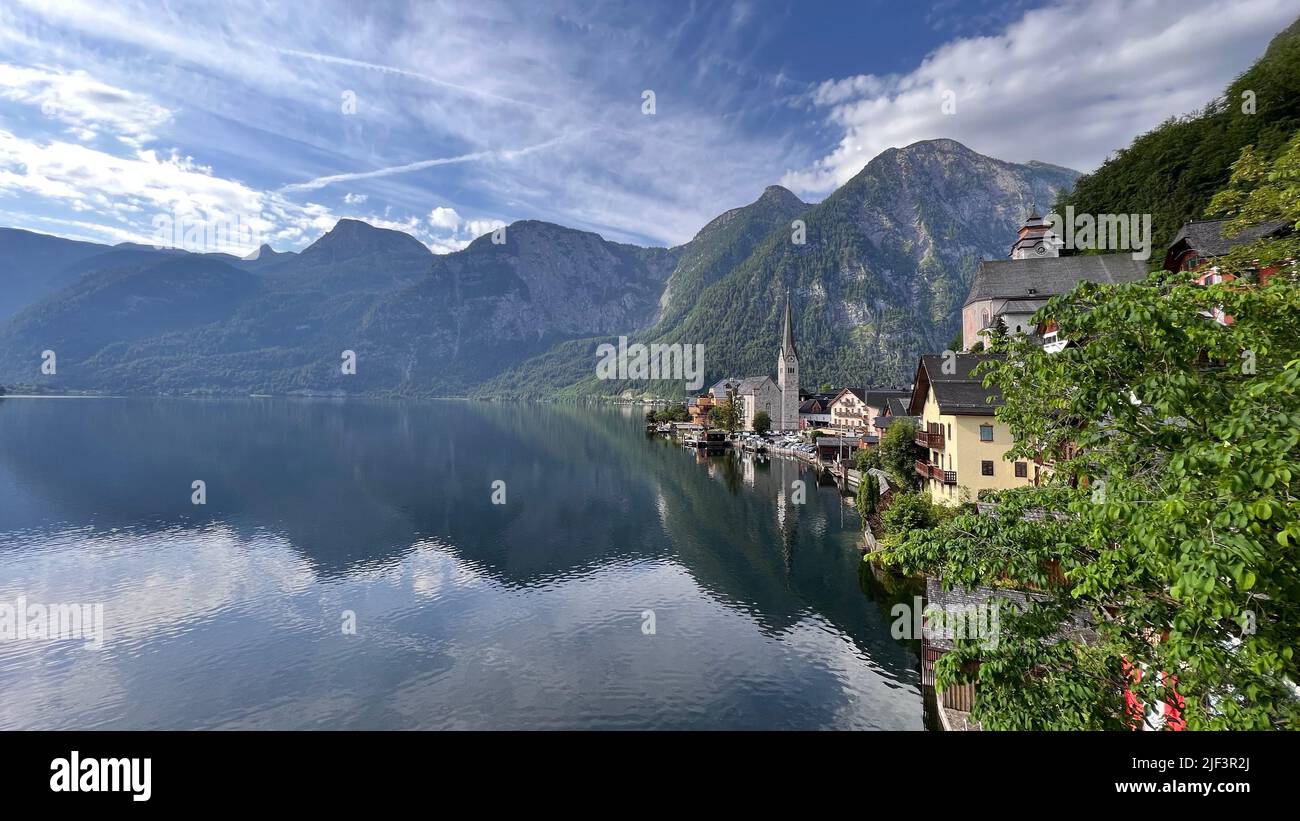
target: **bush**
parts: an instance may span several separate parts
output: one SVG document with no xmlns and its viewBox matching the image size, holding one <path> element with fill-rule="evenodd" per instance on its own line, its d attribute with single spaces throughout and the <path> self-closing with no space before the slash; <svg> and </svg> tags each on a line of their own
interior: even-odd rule
<svg viewBox="0 0 1300 821">
<path fill-rule="evenodd" d="M 903 536 L 914 530 L 924 530 L 932 528 L 947 517 L 946 511 L 940 510 L 926 491 L 895 493 L 890 505 L 881 516 L 881 523 L 887 534 L 898 536 Z"/>
</svg>

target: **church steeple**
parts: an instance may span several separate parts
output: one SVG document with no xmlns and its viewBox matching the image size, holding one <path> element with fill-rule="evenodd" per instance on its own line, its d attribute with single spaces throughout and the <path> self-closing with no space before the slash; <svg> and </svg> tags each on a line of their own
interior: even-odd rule
<svg viewBox="0 0 1300 821">
<path fill-rule="evenodd" d="M 797 349 L 794 342 L 791 300 L 789 290 L 787 290 L 783 319 L 782 343 L 778 356 L 778 375 L 777 382 L 781 395 L 781 404 L 779 418 L 772 420 L 776 429 L 784 431 L 796 431 L 799 426 L 799 366 Z"/>
<path fill-rule="evenodd" d="M 782 352 L 789 356 L 797 357 L 797 351 L 794 340 L 792 326 L 792 317 L 790 296 L 789 289 L 787 289 L 784 314 L 782 344 Z"/>
</svg>

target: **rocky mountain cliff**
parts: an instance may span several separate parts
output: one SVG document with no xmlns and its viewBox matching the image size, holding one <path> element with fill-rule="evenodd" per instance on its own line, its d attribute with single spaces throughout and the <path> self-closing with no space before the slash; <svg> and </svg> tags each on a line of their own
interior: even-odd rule
<svg viewBox="0 0 1300 821">
<path fill-rule="evenodd" d="M 787 218 L 755 244 L 751 253 L 712 282 L 698 282 L 685 309 L 666 313 L 660 322 L 637 339 L 644 342 L 704 344 L 708 377 L 772 374 L 779 342 L 781 301 L 788 288 L 792 294 L 803 384 L 902 386 L 909 384 L 919 353 L 945 349 L 958 330 L 960 309 L 980 259 L 1004 258 L 1025 216 L 1036 208 L 1044 212 L 1059 191 L 1077 178 L 1077 172 L 1041 163 L 1014 164 L 983 156 L 952 140 L 931 140 L 884 152 L 825 200 L 799 214 L 807 229 L 800 245 Z M 604 340 L 593 340 L 528 364 L 487 386 L 490 391 L 505 392 L 512 381 L 541 394 L 556 389 L 575 394 L 619 392 L 630 386 L 594 379 L 595 346 Z M 528 374 L 543 372 L 565 378 L 578 370 L 564 361 L 567 356 L 586 358 L 591 368 L 576 385 L 537 384 Z"/>
<path fill-rule="evenodd" d="M 705 344 L 708 376 L 769 373 L 774 366 L 781 296 L 793 292 L 805 384 L 905 384 L 919 352 L 943 349 L 956 330 L 959 307 L 979 259 L 1002 257 L 1026 213 L 1046 206 L 1078 175 L 1066 169 L 1037 163 L 1018 165 L 985 157 L 951 140 L 934 140 L 884 152 L 821 204 L 809 205 L 779 185 L 770 187 L 753 203 L 729 210 L 705 225 L 691 241 L 675 248 L 644 248 L 610 242 L 595 234 L 531 220 L 508 225 L 503 244 L 483 236 L 462 251 L 437 257 L 411 236 L 346 219 L 299 254 L 263 250 L 250 260 L 121 246 L 108 247 L 13 231 L 0 232 L 0 257 L 27 303 L 0 330 L 0 383 L 140 393 L 282 393 L 299 391 L 416 395 L 499 395 L 610 394 L 629 385 L 595 381 L 595 344 L 626 334 L 642 341 Z M 41 376 L 39 353 L 61 345 L 58 375 Z M 339 360 L 346 349 L 357 352 L 357 374 L 343 374 Z M 792 221 L 806 226 L 806 242 L 795 242 Z"/>
</svg>

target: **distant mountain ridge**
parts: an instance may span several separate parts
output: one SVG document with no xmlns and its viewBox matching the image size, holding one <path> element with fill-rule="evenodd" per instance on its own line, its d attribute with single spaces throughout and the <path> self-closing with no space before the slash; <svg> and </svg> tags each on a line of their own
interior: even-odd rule
<svg viewBox="0 0 1300 821">
<path fill-rule="evenodd" d="M 918 354 L 944 349 L 958 330 L 960 308 L 980 259 L 1004 258 L 1026 214 L 1044 209 L 1078 176 L 1077 172 L 1041 162 L 1017 164 L 986 157 L 953 140 L 940 139 L 885 151 L 822 202 L 800 209 L 788 199 L 769 216 L 770 231 L 748 245 L 742 261 L 696 283 L 688 310 L 666 311 L 660 322 L 636 338 L 645 343 L 704 344 L 707 381 L 735 374 L 772 374 L 778 342 L 781 301 L 787 289 L 792 293 L 804 384 L 863 384 L 880 387 L 908 385 Z M 598 382 L 589 367 L 584 374 L 576 361 L 595 362 L 595 347 L 607 339 L 595 339 L 563 346 L 486 384 L 484 393 L 507 393 L 512 385 L 523 386 L 525 394 L 606 394 L 631 389 L 671 390 L 668 386 Z M 796 216 L 805 223 L 806 242 L 796 244 L 791 219 Z M 762 199 L 746 208 L 761 210 Z M 563 381 L 580 373 L 577 383 Z"/>
<path fill-rule="evenodd" d="M 540 396 L 614 393 L 628 386 L 594 380 L 594 345 L 622 334 L 649 341 L 704 343 L 710 375 L 769 372 L 773 364 L 779 294 L 793 290 L 805 379 L 850 384 L 900 384 L 919 351 L 942 348 L 956 327 L 957 310 L 978 259 L 1002 255 L 1028 211 L 1046 206 L 1077 174 L 1041 163 L 1013 164 L 985 157 L 951 140 L 932 140 L 884 152 L 823 202 L 812 206 L 780 186 L 770 186 L 752 203 L 725 211 L 677 248 L 648 248 L 611 242 L 596 234 L 529 219 L 508 226 L 502 244 L 484 235 L 459 252 L 437 256 L 410 235 L 346 218 L 298 254 L 263 249 L 248 259 L 124 245 L 108 247 L 0 228 L 0 256 L 21 282 L 27 304 L 0 326 L 0 383 L 133 393 L 355 393 L 418 396 L 463 395 Z M 40 351 L 62 347 L 57 375 L 40 375 Z M 806 244 L 792 243 L 792 222 L 799 218 L 806 225 Z M 356 374 L 342 373 L 340 355 L 356 352 Z"/>
</svg>

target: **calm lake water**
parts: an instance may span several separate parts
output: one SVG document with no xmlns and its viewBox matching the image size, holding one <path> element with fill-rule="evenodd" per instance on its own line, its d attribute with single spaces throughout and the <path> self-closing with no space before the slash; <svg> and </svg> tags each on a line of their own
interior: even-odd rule
<svg viewBox="0 0 1300 821">
<path fill-rule="evenodd" d="M 644 435 L 641 409 L 453 402 L 415 403 L 280 399 L 186 400 L 0 399 L 0 602 L 103 604 L 104 640 L 0 640 L 0 728 L 922 728 L 921 686 L 915 647 L 889 637 L 891 594 L 860 568 L 858 516 L 796 463 L 780 458 L 762 464 L 736 454 L 710 458 Z M 790 482 L 808 481 L 806 504 L 788 502 Z M 206 505 L 192 504 L 193 481 L 206 482 Z M 505 504 L 493 504 L 493 482 L 505 482 Z M 346 634 L 347 610 L 355 615 L 355 634 Z"/>
</svg>

